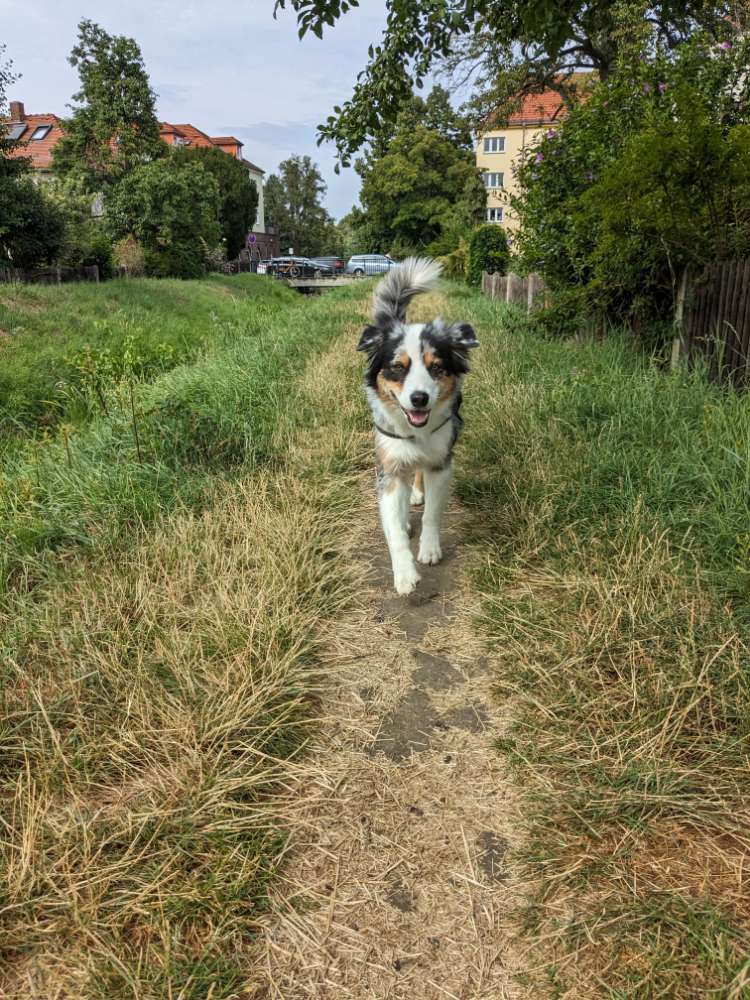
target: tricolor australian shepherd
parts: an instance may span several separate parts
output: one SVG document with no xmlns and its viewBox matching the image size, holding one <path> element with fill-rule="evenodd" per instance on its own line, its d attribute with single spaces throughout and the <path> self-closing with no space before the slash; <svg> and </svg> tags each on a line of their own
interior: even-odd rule
<svg viewBox="0 0 750 1000">
<path fill-rule="evenodd" d="M 376 288 L 374 299 L 374 324 L 365 328 L 357 349 L 368 353 L 365 386 L 373 417 L 377 458 L 380 515 L 391 558 L 396 592 L 409 595 L 420 580 L 409 544 L 409 504 L 425 502 L 418 556 L 420 563 L 435 564 L 441 560 L 440 523 L 450 491 L 452 452 L 462 424 L 460 414 L 462 377 L 468 372 L 468 351 L 479 344 L 469 324 L 449 325 L 439 318 L 427 324 L 406 324 L 406 310 L 413 297 L 432 288 L 440 273 L 440 265 L 428 259 L 410 258 L 389 272 Z"/>
</svg>

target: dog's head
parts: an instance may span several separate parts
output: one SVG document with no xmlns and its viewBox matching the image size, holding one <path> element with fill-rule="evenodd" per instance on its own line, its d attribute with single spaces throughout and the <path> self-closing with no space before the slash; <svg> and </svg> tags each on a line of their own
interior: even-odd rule
<svg viewBox="0 0 750 1000">
<path fill-rule="evenodd" d="M 460 377 L 469 370 L 468 351 L 479 345 L 473 329 L 469 324 L 446 325 L 440 318 L 428 324 L 404 324 L 395 319 L 392 324 L 367 326 L 362 335 L 357 349 L 368 353 L 366 381 L 387 408 L 400 408 L 412 427 L 426 427 L 432 411 L 454 396 Z"/>
</svg>

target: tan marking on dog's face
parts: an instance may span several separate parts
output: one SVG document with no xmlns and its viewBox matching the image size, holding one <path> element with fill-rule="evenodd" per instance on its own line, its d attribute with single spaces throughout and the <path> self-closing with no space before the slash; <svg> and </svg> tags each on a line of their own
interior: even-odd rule
<svg viewBox="0 0 750 1000">
<path fill-rule="evenodd" d="M 382 401 L 391 405 L 397 405 L 396 400 L 401 390 L 403 381 L 408 374 L 411 364 L 411 360 L 408 353 L 402 351 L 393 358 L 391 362 L 383 367 L 377 377 L 377 392 Z M 397 369 L 398 364 L 402 369 L 400 377 L 395 377 Z M 388 373 L 392 373 L 391 378 Z"/>
<path fill-rule="evenodd" d="M 456 386 L 456 376 L 445 371 L 442 359 L 431 349 L 427 349 L 423 354 L 423 362 L 430 375 L 439 386 L 438 400 L 442 401 L 448 398 L 455 392 Z M 440 370 L 434 372 L 430 370 L 432 365 L 439 366 Z"/>
<path fill-rule="evenodd" d="M 386 406 L 395 409 L 398 405 L 393 394 L 394 390 L 397 391 L 398 384 L 389 382 L 386 378 L 382 370 L 377 374 L 376 385 L 376 392 L 382 403 Z"/>
<path fill-rule="evenodd" d="M 438 397 L 441 401 L 451 397 L 455 393 L 457 381 L 456 376 L 448 373 L 444 373 L 437 379 L 439 386 L 439 395 Z"/>
</svg>

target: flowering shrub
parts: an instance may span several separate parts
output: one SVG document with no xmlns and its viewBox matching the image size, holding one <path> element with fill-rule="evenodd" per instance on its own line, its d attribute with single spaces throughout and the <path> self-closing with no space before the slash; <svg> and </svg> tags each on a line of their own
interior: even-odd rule
<svg viewBox="0 0 750 1000">
<path fill-rule="evenodd" d="M 750 41 L 737 37 L 717 44 L 699 35 L 672 54 L 659 54 L 621 68 L 610 80 L 593 88 L 587 100 L 574 107 L 558 127 L 547 131 L 518 169 L 520 192 L 513 204 L 522 222 L 515 246 L 522 268 L 543 272 L 550 287 L 564 293 L 565 314 L 608 316 L 614 322 L 660 319 L 670 315 L 683 267 L 750 252 L 750 73 Z"/>
</svg>

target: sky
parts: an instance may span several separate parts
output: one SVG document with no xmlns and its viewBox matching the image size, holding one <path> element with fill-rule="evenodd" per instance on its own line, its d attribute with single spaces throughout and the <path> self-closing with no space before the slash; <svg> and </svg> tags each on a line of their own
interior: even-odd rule
<svg viewBox="0 0 750 1000">
<path fill-rule="evenodd" d="M 351 94 L 357 73 L 366 65 L 368 45 L 379 39 L 385 22 L 385 0 L 361 0 L 361 6 L 351 11 L 320 41 L 312 34 L 299 41 L 293 11 L 282 12 L 273 20 L 274 0 L 234 0 L 229 4 L 191 0 L 0 0 L 0 41 L 20 78 L 8 91 L 8 100 L 22 100 L 28 113 L 53 112 L 64 117 L 79 79 L 66 60 L 76 40 L 78 21 L 88 17 L 110 33 L 131 36 L 139 43 L 157 100 L 159 120 L 190 123 L 212 135 L 234 135 L 244 141 L 244 156 L 271 174 L 281 161 L 292 154 L 308 154 L 318 163 L 328 187 L 326 207 L 338 219 L 358 201 L 359 179 L 352 169 L 334 173 L 335 155 L 332 145 L 316 146 L 316 125 Z"/>
</svg>

